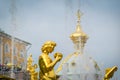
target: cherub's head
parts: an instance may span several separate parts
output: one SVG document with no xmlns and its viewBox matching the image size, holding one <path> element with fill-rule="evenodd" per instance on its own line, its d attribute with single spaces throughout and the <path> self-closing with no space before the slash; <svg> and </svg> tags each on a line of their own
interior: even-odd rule
<svg viewBox="0 0 120 80">
<path fill-rule="evenodd" d="M 54 48 L 56 45 L 57 44 L 53 41 L 46 41 L 43 45 L 41 49 L 43 53 L 44 52 L 51 53 L 54 49 Z"/>
</svg>

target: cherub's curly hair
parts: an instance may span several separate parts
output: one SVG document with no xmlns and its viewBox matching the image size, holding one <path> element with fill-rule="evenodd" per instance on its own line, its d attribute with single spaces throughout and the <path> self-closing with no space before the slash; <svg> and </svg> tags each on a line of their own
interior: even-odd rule
<svg viewBox="0 0 120 80">
<path fill-rule="evenodd" d="M 56 46 L 56 43 L 53 41 L 46 41 L 43 45 L 41 49 L 42 53 L 43 52 L 46 50 L 48 50 L 46 49 L 52 46 Z"/>
</svg>

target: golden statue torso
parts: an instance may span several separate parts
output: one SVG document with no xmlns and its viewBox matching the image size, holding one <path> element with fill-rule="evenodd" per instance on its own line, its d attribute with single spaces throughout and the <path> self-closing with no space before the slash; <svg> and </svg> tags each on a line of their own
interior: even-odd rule
<svg viewBox="0 0 120 80">
<path fill-rule="evenodd" d="M 51 53 L 54 49 L 54 48 L 56 45 L 56 43 L 51 41 L 46 42 L 44 45 L 43 45 L 41 49 L 42 50 L 42 54 L 39 56 L 39 64 L 38 62 L 40 70 L 39 73 L 40 80 L 57 80 L 56 75 L 54 69 L 54 67 L 58 61 L 59 62 L 62 58 L 62 54 L 60 53 L 56 53 L 55 58 L 55 60 L 52 60 L 49 55 L 49 53 Z"/>
<path fill-rule="evenodd" d="M 50 68 L 52 69 L 49 68 L 48 70 L 45 65 L 47 65 L 48 66 L 51 62 L 52 64 L 52 59 L 47 55 L 42 54 L 39 58 L 39 62 L 40 66 L 39 64 L 40 68 L 40 71 L 41 75 L 45 75 L 43 77 L 41 76 L 43 78 L 47 78 L 47 77 L 51 79 L 51 80 L 55 80 L 56 79 L 56 75 L 54 71 L 54 69 Z"/>
</svg>

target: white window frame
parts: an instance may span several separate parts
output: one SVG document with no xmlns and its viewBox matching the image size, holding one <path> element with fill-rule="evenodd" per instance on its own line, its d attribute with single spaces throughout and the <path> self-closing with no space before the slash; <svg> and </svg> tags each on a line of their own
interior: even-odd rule
<svg viewBox="0 0 120 80">
<path fill-rule="evenodd" d="M 21 50 L 20 53 L 20 57 L 23 58 L 25 57 L 24 52 L 24 50 Z"/>
<path fill-rule="evenodd" d="M 2 41 L 0 36 L 0 64 L 2 64 L 2 59 L 1 61 L 2 57 Z"/>
<path fill-rule="evenodd" d="M 14 55 L 17 55 L 18 50 L 16 46 L 14 46 Z"/>
<path fill-rule="evenodd" d="M 10 52 L 10 48 L 8 43 L 5 43 L 4 46 L 4 53 L 9 53 Z"/>
<path fill-rule="evenodd" d="M 4 64 L 6 64 L 10 63 L 10 57 L 4 57 Z"/>
</svg>

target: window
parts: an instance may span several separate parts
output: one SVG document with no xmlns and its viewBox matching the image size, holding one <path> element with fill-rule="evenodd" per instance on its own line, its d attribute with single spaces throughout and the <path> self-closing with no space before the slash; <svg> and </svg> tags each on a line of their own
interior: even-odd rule
<svg viewBox="0 0 120 80">
<path fill-rule="evenodd" d="M 0 45 L 2 42 L 1 37 L 0 39 Z"/>
<path fill-rule="evenodd" d="M 21 64 L 21 68 L 23 69 L 25 65 L 25 63 L 23 61 Z"/>
<path fill-rule="evenodd" d="M 1 63 L 1 57 L 2 53 L 1 50 L 2 52 L 1 47 L 1 43 L 0 46 L 0 65 Z"/>
<path fill-rule="evenodd" d="M 1 53 L 2 49 L 2 41 L 0 36 L 0 65 L 2 63 L 1 61 L 2 51 Z"/>
<path fill-rule="evenodd" d="M 10 58 L 8 57 L 4 57 L 4 64 L 6 64 L 10 63 Z"/>
<path fill-rule="evenodd" d="M 5 53 L 9 53 L 10 51 L 9 45 L 6 43 L 4 46 L 4 51 Z"/>
<path fill-rule="evenodd" d="M 17 60 L 14 60 L 14 65 L 17 65 Z"/>
<path fill-rule="evenodd" d="M 0 61 L 0 66 L 2 63 L 1 62 L 1 58 Z"/>
<path fill-rule="evenodd" d="M 20 55 L 21 58 L 24 58 L 24 52 L 25 51 L 21 50 Z"/>
<path fill-rule="evenodd" d="M 17 55 L 17 47 L 14 47 L 14 55 Z"/>
<path fill-rule="evenodd" d="M 1 63 L 1 53 L 0 55 L 0 65 Z"/>
</svg>

